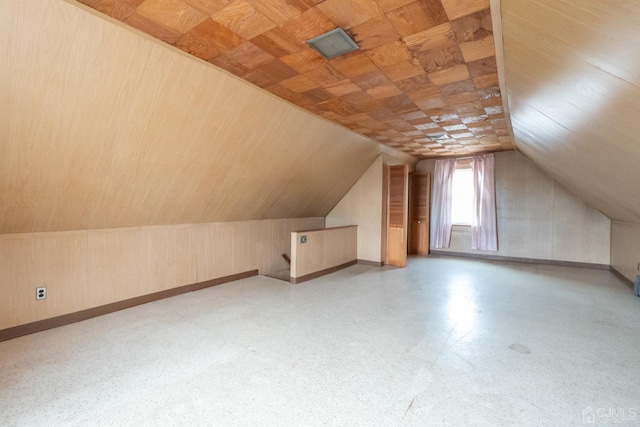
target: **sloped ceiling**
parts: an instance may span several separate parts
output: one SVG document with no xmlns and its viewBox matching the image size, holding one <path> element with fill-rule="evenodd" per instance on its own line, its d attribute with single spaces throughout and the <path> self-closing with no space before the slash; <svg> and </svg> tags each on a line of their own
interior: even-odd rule
<svg viewBox="0 0 640 427">
<path fill-rule="evenodd" d="M 59 0 L 5 0 L 0 3 L 0 56 L 0 234 L 11 233 L 106 228 L 143 225 L 318 216 L 325 216 L 381 152 L 387 149 L 349 130 L 312 115 L 203 62 L 87 10 Z"/>
<path fill-rule="evenodd" d="M 513 147 L 499 86 L 489 0 L 155 0 L 78 0 L 83 3 L 242 78 L 313 113 L 338 123 L 378 142 L 420 158 L 428 158 L 507 150 Z M 305 41 L 339 26 L 343 27 L 360 46 L 359 50 L 327 61 L 307 45 Z"/>
<path fill-rule="evenodd" d="M 568 0 L 502 0 L 502 14 L 507 85 L 512 122 L 518 148 L 570 190 L 613 219 L 640 223 L 640 2 L 624 0 L 600 1 Z"/>
</svg>

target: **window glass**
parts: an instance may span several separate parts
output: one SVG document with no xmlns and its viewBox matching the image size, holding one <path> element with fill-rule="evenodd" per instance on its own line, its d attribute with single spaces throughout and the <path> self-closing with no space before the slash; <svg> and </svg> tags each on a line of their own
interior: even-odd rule
<svg viewBox="0 0 640 427">
<path fill-rule="evenodd" d="M 453 177 L 452 200 L 452 224 L 457 225 L 471 225 L 473 206 L 473 184 L 472 171 L 469 167 L 462 169 L 455 169 Z"/>
</svg>

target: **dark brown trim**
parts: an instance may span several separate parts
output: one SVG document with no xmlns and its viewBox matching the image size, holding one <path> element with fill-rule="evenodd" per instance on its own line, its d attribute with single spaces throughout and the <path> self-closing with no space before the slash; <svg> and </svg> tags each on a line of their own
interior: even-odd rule
<svg viewBox="0 0 640 427">
<path fill-rule="evenodd" d="M 467 253 L 444 251 L 431 249 L 429 254 L 436 255 L 441 255 L 448 256 L 469 258 L 499 261 L 514 262 L 534 264 L 549 265 L 572 267 L 596 269 L 601 270 L 609 270 L 610 266 L 606 264 L 600 264 L 565 261 L 541 259 L 514 257 L 493 255 L 474 253 Z"/>
<path fill-rule="evenodd" d="M 258 275 L 258 269 L 236 274 L 166 290 L 92 308 L 30 323 L 0 330 L 0 342 L 26 335 L 69 324 L 140 305 L 194 291 L 218 285 L 225 283 Z"/>
<path fill-rule="evenodd" d="M 290 283 L 294 284 L 298 284 L 304 282 L 326 275 L 348 267 L 355 265 L 357 262 L 357 260 L 353 260 L 346 263 L 333 267 L 329 268 L 313 273 L 308 274 L 300 277 L 295 278 L 290 276 Z"/>
<path fill-rule="evenodd" d="M 372 261 L 368 260 L 358 259 L 357 262 L 357 264 L 367 265 L 370 266 L 381 267 L 385 264 L 381 261 Z"/>
<path fill-rule="evenodd" d="M 622 273 L 612 266 L 610 266 L 610 271 L 616 276 L 620 279 L 628 286 L 633 290 L 634 288 L 634 281 L 629 279 L 625 276 Z"/>
</svg>

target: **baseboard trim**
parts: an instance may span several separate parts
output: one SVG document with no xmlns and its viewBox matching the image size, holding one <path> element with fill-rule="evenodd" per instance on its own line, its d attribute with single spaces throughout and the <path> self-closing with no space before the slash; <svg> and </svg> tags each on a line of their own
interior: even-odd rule
<svg viewBox="0 0 640 427">
<path fill-rule="evenodd" d="M 633 290 L 634 288 L 634 281 L 629 279 L 625 276 L 618 270 L 612 266 L 610 266 L 610 271 L 617 277 L 621 280 L 629 287 Z"/>
<path fill-rule="evenodd" d="M 385 264 L 381 261 L 373 261 L 367 260 L 357 259 L 357 264 L 367 265 L 370 266 L 381 267 Z"/>
<path fill-rule="evenodd" d="M 435 255 L 459 257 L 499 261 L 513 262 L 533 264 L 549 265 L 571 267 L 586 268 L 602 270 L 609 270 L 610 266 L 606 264 L 587 263 L 567 261 L 552 260 L 529 258 L 514 257 L 494 255 L 470 253 L 453 252 L 447 251 L 434 250 L 432 249 L 429 254 Z"/>
<path fill-rule="evenodd" d="M 298 277 L 290 277 L 290 283 L 294 284 L 298 284 L 326 275 L 357 264 L 357 260 L 353 260 L 346 263 L 333 267 Z"/>
<path fill-rule="evenodd" d="M 26 335 L 66 325 L 121 310 L 167 298 L 190 292 L 199 290 L 225 283 L 258 275 L 258 269 L 231 275 L 166 290 L 104 305 L 39 321 L 0 330 L 0 342 Z"/>
</svg>

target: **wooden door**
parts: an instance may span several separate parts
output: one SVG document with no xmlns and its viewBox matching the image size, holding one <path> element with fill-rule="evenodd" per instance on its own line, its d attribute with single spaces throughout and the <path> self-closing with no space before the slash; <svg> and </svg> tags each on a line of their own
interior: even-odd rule
<svg viewBox="0 0 640 427">
<path fill-rule="evenodd" d="M 430 173 L 415 173 L 411 175 L 410 184 L 409 232 L 409 254 L 428 255 L 429 249 L 429 224 L 430 220 L 429 213 L 430 187 Z"/>
<path fill-rule="evenodd" d="M 387 177 L 387 250 L 386 263 L 388 264 L 402 267 L 406 267 L 407 249 L 407 226 L 408 204 L 408 165 L 389 166 Z"/>
</svg>

